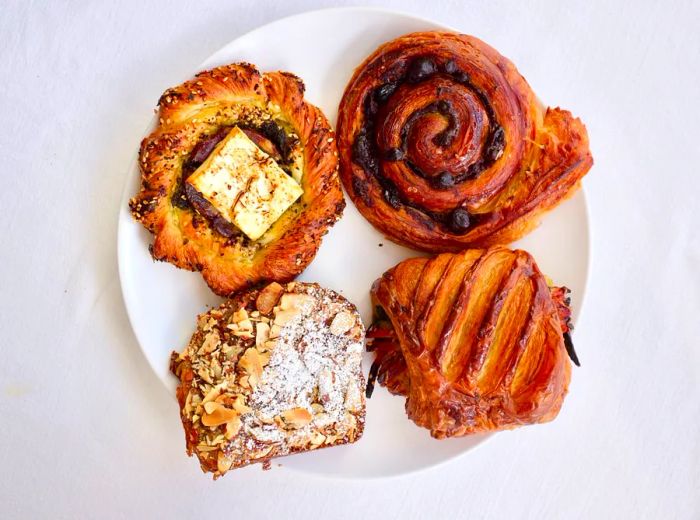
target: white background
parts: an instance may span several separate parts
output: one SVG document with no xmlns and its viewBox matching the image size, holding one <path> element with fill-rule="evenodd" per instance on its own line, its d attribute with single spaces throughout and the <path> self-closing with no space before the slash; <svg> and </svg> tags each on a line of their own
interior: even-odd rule
<svg viewBox="0 0 700 520">
<path fill-rule="evenodd" d="M 161 91 L 189 76 L 200 62 L 227 42 L 264 22 L 325 5 L 320 2 L 154 2 L 41 4 L 17 1 L 3 2 L 0 12 L 0 211 L 0 516 L 4 518 L 171 518 L 203 516 L 230 518 L 700 518 L 700 67 L 700 2 L 446 2 L 428 7 L 418 0 L 383 3 L 454 26 L 484 39 L 514 61 L 541 99 L 570 109 L 587 123 L 596 164 L 585 181 L 592 221 L 592 268 L 587 297 L 574 339 L 584 367 L 574 371 L 570 394 L 556 422 L 500 434 L 480 448 L 437 468 L 399 478 L 367 481 L 328 480 L 274 467 L 267 473 L 251 467 L 213 483 L 186 456 L 175 403 L 145 363 L 128 323 L 117 278 L 116 223 L 124 177 Z"/>
</svg>

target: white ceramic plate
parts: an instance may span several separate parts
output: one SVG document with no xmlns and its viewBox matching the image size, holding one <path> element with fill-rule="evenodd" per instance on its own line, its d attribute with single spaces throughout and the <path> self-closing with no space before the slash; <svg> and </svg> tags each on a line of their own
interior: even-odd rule
<svg viewBox="0 0 700 520">
<path fill-rule="evenodd" d="M 398 13 L 361 8 L 314 11 L 279 20 L 239 37 L 217 52 L 191 73 L 236 61 L 249 61 L 263 70 L 289 70 L 304 79 L 307 89 L 306 98 L 321 108 L 334 126 L 342 92 L 355 67 L 381 43 L 408 32 L 447 28 L 433 22 Z M 167 263 L 154 263 L 149 255 L 150 234 L 131 218 L 127 206 L 128 198 L 138 191 L 139 175 L 135 160 L 128 173 L 121 209 L 118 237 L 119 267 L 123 294 L 131 324 L 146 358 L 157 375 L 174 395 L 176 379 L 167 371 L 171 350 L 180 350 L 186 345 L 195 326 L 195 316 L 221 300 L 211 293 L 198 274 L 177 269 Z M 283 466 L 321 474 L 363 478 L 394 475 L 422 469 L 461 455 L 484 441 L 488 435 L 436 441 L 406 418 L 403 398 L 390 396 L 383 388 L 377 387 L 367 406 L 366 429 L 363 437 L 357 444 L 288 457 L 279 461 Z M 418 253 L 387 241 L 365 221 L 349 199 L 344 215 L 325 237 L 317 257 L 299 279 L 316 282 L 340 292 L 356 304 L 367 324 L 372 316 L 368 291 L 373 281 L 396 263 Z M 546 216 L 541 226 L 517 245 L 533 253 L 543 271 L 556 282 L 571 287 L 574 320 L 580 311 L 587 278 L 589 251 L 587 208 L 583 192 L 579 193 Z M 365 375 L 371 362 L 371 356 L 366 354 Z M 173 78 L 173 86 L 188 78 Z M 153 92 L 156 100 L 160 92 Z"/>
</svg>

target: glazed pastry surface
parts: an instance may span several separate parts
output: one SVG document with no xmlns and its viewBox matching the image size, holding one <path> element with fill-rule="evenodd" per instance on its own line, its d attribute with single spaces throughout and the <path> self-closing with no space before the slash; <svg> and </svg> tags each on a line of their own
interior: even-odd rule
<svg viewBox="0 0 700 520">
<path fill-rule="evenodd" d="M 585 126 L 567 110 L 542 106 L 527 83 L 510 61 L 476 37 L 447 32 L 420 32 L 406 35 L 381 46 L 357 68 L 341 100 L 337 129 L 341 177 L 347 192 L 364 217 L 392 240 L 419 250 L 441 252 L 508 243 L 522 236 L 536 226 L 541 215 L 575 192 L 592 163 Z"/>
<path fill-rule="evenodd" d="M 512 428 L 523 425 L 550 421 L 557 415 L 567 392 L 571 371 L 569 355 L 578 363 L 568 334 L 570 313 L 566 288 L 550 287 L 528 252 L 496 246 L 487 250 L 468 250 L 458 254 L 445 253 L 432 258 L 415 258 L 404 261 L 388 271 L 373 284 L 372 297 L 376 310 L 375 322 L 368 332 L 368 348 L 377 354 L 370 376 L 394 394 L 406 396 L 406 413 L 415 423 L 430 430 L 433 437 L 442 438 Z"/>
</svg>

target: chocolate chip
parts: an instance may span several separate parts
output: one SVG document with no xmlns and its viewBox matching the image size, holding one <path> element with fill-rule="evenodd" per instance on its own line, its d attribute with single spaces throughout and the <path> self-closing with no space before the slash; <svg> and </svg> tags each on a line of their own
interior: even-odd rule
<svg viewBox="0 0 700 520">
<path fill-rule="evenodd" d="M 362 179 L 358 177 L 353 177 L 352 184 L 353 190 L 356 195 L 361 198 L 366 205 L 371 207 L 373 205 L 368 192 L 368 187 L 367 182 Z"/>
<path fill-rule="evenodd" d="M 495 130 L 491 136 L 490 141 L 485 154 L 488 159 L 492 162 L 496 161 L 503 153 L 505 145 L 505 133 L 502 127 L 498 126 Z"/>
<path fill-rule="evenodd" d="M 437 106 L 438 111 L 442 114 L 449 114 L 452 110 L 451 102 L 450 104 L 447 100 L 442 100 L 438 101 Z"/>
<path fill-rule="evenodd" d="M 378 372 L 380 368 L 380 364 L 376 359 L 371 366 L 367 381 L 365 393 L 366 398 L 371 398 L 375 385 L 375 380 L 376 382 Z"/>
<path fill-rule="evenodd" d="M 377 169 L 377 164 L 373 154 L 372 145 L 365 129 L 362 129 L 357 135 L 353 147 L 353 160 L 361 166 L 367 171 L 371 173 L 376 173 Z"/>
<path fill-rule="evenodd" d="M 374 311 L 375 321 L 388 320 L 389 320 L 388 316 L 384 308 L 380 305 L 376 305 L 374 309 Z"/>
<path fill-rule="evenodd" d="M 457 130 L 454 126 L 450 126 L 444 131 L 434 137 L 433 141 L 436 145 L 444 148 L 450 145 L 453 141 L 457 134 Z"/>
<path fill-rule="evenodd" d="M 286 134 L 283 128 L 273 121 L 269 120 L 263 123 L 260 128 L 261 133 L 276 146 L 285 161 L 288 160 L 291 149 L 291 143 Z"/>
<path fill-rule="evenodd" d="M 455 61 L 453 60 L 448 60 L 444 65 L 444 71 L 449 74 L 454 74 L 457 70 L 457 65 Z"/>
<path fill-rule="evenodd" d="M 580 367 L 580 362 L 576 353 L 574 349 L 573 342 L 572 342 L 570 334 L 567 332 L 563 334 L 565 347 L 569 356 L 572 361 L 576 366 Z"/>
<path fill-rule="evenodd" d="M 389 204 L 392 208 L 396 209 L 400 208 L 402 204 L 400 198 L 396 192 L 391 189 L 385 189 L 383 194 L 385 199 Z"/>
<path fill-rule="evenodd" d="M 398 85 L 394 83 L 386 83 L 375 89 L 374 96 L 375 100 L 379 103 L 385 103 L 388 99 L 395 91 Z"/>
<path fill-rule="evenodd" d="M 364 105 L 364 109 L 365 119 L 372 120 L 377 112 L 379 107 L 377 101 L 373 95 L 367 95 L 365 99 Z"/>
<path fill-rule="evenodd" d="M 449 172 L 445 172 L 440 173 L 437 177 L 434 178 L 433 183 L 434 187 L 441 189 L 446 189 L 454 186 L 454 179 L 453 175 Z"/>
<path fill-rule="evenodd" d="M 470 215 L 465 209 L 461 208 L 456 208 L 451 214 L 449 220 L 449 224 L 452 230 L 459 233 L 465 231 L 469 228 L 470 222 Z"/>
<path fill-rule="evenodd" d="M 465 173 L 465 178 L 474 178 L 483 171 L 486 167 L 483 161 L 480 160 L 470 165 Z"/>
<path fill-rule="evenodd" d="M 409 82 L 414 83 L 422 81 L 436 72 L 435 64 L 432 59 L 425 57 L 421 57 L 414 59 L 409 68 L 408 74 L 407 78 Z"/>
<path fill-rule="evenodd" d="M 452 74 L 455 80 L 463 84 L 468 84 L 472 81 L 471 80 L 470 76 L 466 73 L 462 71 L 458 71 Z"/>
<path fill-rule="evenodd" d="M 403 159 L 404 157 L 404 153 L 402 149 L 400 148 L 392 148 L 388 150 L 387 150 L 385 154 L 385 159 L 389 161 L 398 161 Z"/>
</svg>

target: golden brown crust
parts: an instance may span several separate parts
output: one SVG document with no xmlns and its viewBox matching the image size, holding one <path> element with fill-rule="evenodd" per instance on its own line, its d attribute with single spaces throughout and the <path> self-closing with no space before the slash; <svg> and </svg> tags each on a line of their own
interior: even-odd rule
<svg viewBox="0 0 700 520">
<path fill-rule="evenodd" d="M 333 131 L 321 110 L 303 100 L 304 87 L 300 78 L 285 72 L 260 73 L 252 64 L 238 63 L 199 73 L 194 79 L 166 91 L 160 99 L 159 124 L 155 131 L 142 141 L 139 157 L 142 184 L 140 192 L 129 202 L 134 217 L 156 236 L 150 251 L 154 259 L 167 261 L 183 269 L 199 270 L 213 291 L 223 296 L 264 281 L 288 281 L 300 273 L 315 256 L 323 234 L 340 216 L 345 205 L 337 173 L 337 154 Z M 221 128 L 237 124 L 254 125 L 271 119 L 295 138 L 302 163 L 301 185 L 305 193 L 258 241 L 251 243 L 243 235 L 231 240 L 213 230 L 206 220 L 190 208 L 179 208 L 174 202 L 189 155 L 200 140 Z"/>
<path fill-rule="evenodd" d="M 339 144 L 341 178 L 352 199 L 365 218 L 394 241 L 418 249 L 437 252 L 508 243 L 526 234 L 537 225 L 539 216 L 575 192 L 592 163 L 586 130 L 582 122 L 563 109 L 543 107 L 512 63 L 488 45 L 474 37 L 448 32 L 411 33 L 382 45 L 358 67 L 345 92 L 340 105 L 337 132 Z"/>
<path fill-rule="evenodd" d="M 376 321 L 368 333 L 370 347 L 376 354 L 377 380 L 393 393 L 406 396 L 406 410 L 409 417 L 419 425 L 429 429 L 434 437 L 441 438 L 509 428 L 552 420 L 558 413 L 568 388 L 571 370 L 563 335 L 568 331 L 568 309 L 561 288 L 550 288 L 531 256 L 526 252 L 498 246 L 487 250 L 468 250 L 458 254 L 445 253 L 433 258 L 417 258 L 404 261 L 385 273 L 372 287 L 373 302 L 387 314 L 388 319 Z"/>
<path fill-rule="evenodd" d="M 199 316 L 197 329 L 182 353 L 171 353 L 171 370 L 180 380 L 177 390 L 188 455 L 197 455 L 203 470 L 219 477 L 229 470 L 295 453 L 355 442 L 363 435 L 365 417 L 364 382 L 361 369 L 364 329 L 356 308 L 342 296 L 315 284 L 292 282 L 283 286 L 274 282 L 264 288 L 239 293 L 219 307 Z"/>
</svg>

